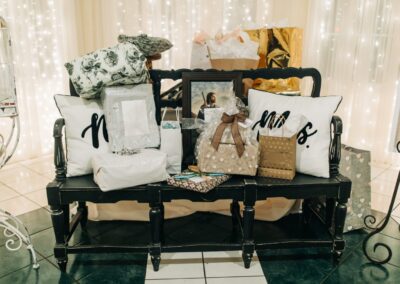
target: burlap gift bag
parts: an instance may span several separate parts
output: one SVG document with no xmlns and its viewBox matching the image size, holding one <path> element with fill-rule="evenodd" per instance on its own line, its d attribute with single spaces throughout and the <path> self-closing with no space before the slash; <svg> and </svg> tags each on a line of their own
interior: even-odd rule
<svg viewBox="0 0 400 284">
<path fill-rule="evenodd" d="M 297 133 L 291 137 L 279 137 L 264 135 L 259 135 L 260 158 L 258 170 L 258 175 L 260 176 L 284 179 L 291 180 L 294 178 L 296 171 L 296 155 Z"/>
<path fill-rule="evenodd" d="M 287 27 L 285 28 L 276 28 L 266 29 L 246 30 L 252 40 L 258 42 L 259 44 L 258 54 L 260 57 L 258 68 L 276 68 L 301 67 L 302 55 L 302 39 L 303 33 L 302 29 L 293 27 Z M 261 79 L 252 87 L 254 88 L 272 92 L 295 91 L 299 91 L 300 89 L 299 78 L 289 78 L 287 79 Z"/>
<path fill-rule="evenodd" d="M 207 135 L 203 135 L 198 139 L 197 150 L 197 158 L 198 166 L 201 172 L 210 173 L 219 173 L 256 176 L 257 171 L 259 155 L 258 141 L 249 137 L 252 133 L 251 129 L 245 129 L 237 123 L 244 122 L 246 118 L 243 113 L 231 115 L 224 113 L 221 119 L 221 122 L 213 133 L 212 138 Z"/>
<path fill-rule="evenodd" d="M 248 33 L 244 32 L 240 32 L 234 37 L 229 38 L 225 40 L 207 40 L 207 48 L 209 55 L 211 65 L 213 69 L 229 71 L 230 70 L 239 70 L 256 69 L 259 63 L 259 57 L 257 53 L 258 47 L 258 43 L 250 39 Z"/>
</svg>

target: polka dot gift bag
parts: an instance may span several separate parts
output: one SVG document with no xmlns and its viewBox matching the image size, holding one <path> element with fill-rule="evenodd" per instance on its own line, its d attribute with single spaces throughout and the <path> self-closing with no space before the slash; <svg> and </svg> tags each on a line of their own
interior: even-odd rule
<svg viewBox="0 0 400 284">
<path fill-rule="evenodd" d="M 219 173 L 255 176 L 257 171 L 259 156 L 259 151 L 258 142 L 250 127 L 251 123 L 246 117 L 244 113 L 238 112 L 231 114 L 224 112 L 219 120 L 209 123 L 205 130 L 198 139 L 196 148 L 197 152 L 197 158 L 198 166 L 201 172 L 210 173 Z"/>
</svg>

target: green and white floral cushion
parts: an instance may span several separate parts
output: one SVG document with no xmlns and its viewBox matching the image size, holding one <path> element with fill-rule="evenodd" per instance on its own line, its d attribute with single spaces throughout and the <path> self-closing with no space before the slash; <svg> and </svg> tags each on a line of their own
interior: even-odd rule
<svg viewBox="0 0 400 284">
<path fill-rule="evenodd" d="M 141 34 L 137 36 L 133 36 L 119 35 L 118 40 L 119 43 L 129 42 L 136 45 L 143 53 L 146 57 L 155 55 L 165 51 L 169 49 L 173 46 L 171 42 L 168 40 L 164 38 L 156 37 L 149 37 L 145 34 Z"/>
<path fill-rule="evenodd" d="M 87 99 L 99 97 L 102 89 L 107 86 L 145 83 L 149 78 L 146 66 L 146 58 L 142 52 L 133 44 L 129 42 L 125 42 L 116 45 L 116 46 L 95 51 L 65 64 L 68 73 L 77 93 L 82 97 Z"/>
</svg>

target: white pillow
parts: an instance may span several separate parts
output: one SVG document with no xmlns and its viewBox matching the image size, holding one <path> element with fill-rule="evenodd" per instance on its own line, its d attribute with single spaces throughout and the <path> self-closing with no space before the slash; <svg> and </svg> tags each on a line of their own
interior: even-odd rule
<svg viewBox="0 0 400 284">
<path fill-rule="evenodd" d="M 259 128 L 267 127 L 270 116 L 267 116 L 272 113 L 288 115 L 287 119 L 294 115 L 303 115 L 309 121 L 301 130 L 298 136 L 297 143 L 296 170 L 301 173 L 307 174 L 319 177 L 329 178 L 329 149 L 331 136 L 330 135 L 330 125 L 332 117 L 342 99 L 341 96 L 318 97 L 292 96 L 279 95 L 252 89 L 249 92 L 249 101 L 250 118 L 254 121 L 253 129 L 258 132 Z"/>
<path fill-rule="evenodd" d="M 63 95 L 55 95 L 54 98 L 57 106 L 61 114 L 65 121 L 66 147 L 67 161 L 67 177 L 83 175 L 93 173 L 92 169 L 91 158 L 96 154 L 105 153 L 109 152 L 108 139 L 108 135 L 105 122 L 102 105 L 99 99 L 93 99 L 89 100 L 71 96 Z"/>
</svg>

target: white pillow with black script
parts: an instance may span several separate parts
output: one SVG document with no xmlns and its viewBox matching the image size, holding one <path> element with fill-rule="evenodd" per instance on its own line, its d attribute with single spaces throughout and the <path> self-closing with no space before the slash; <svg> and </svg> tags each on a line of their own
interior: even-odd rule
<svg viewBox="0 0 400 284">
<path fill-rule="evenodd" d="M 277 115 L 283 115 L 288 120 L 295 115 L 302 115 L 307 119 L 307 123 L 300 131 L 298 135 L 296 153 L 296 168 L 297 172 L 311 175 L 319 177 L 329 178 L 329 149 L 331 137 L 330 123 L 333 115 L 342 100 L 341 96 L 312 97 L 300 96 L 291 96 L 279 95 L 252 89 L 249 92 L 249 101 L 250 119 L 254 120 L 253 130 L 258 132 L 260 128 L 264 128 L 268 126 L 272 118 Z"/>
<path fill-rule="evenodd" d="M 108 144 L 108 135 L 103 110 L 100 99 L 93 99 L 89 100 L 71 96 L 63 95 L 55 95 L 54 98 L 57 106 L 61 114 L 65 121 L 66 149 L 67 163 L 67 176 L 70 177 L 93 173 L 91 161 L 93 156 L 97 154 L 110 152 Z"/>
</svg>

